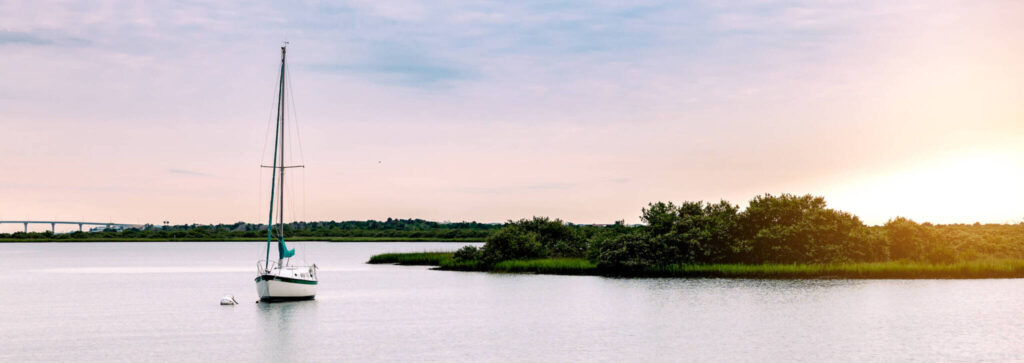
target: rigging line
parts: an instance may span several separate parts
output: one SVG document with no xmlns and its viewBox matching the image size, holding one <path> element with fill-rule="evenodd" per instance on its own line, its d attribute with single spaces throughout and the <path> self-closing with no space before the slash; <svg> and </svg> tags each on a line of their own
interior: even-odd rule
<svg viewBox="0 0 1024 363">
<path fill-rule="evenodd" d="M 262 150 L 261 154 L 260 165 L 264 165 L 266 153 L 266 148 L 269 142 L 269 132 L 271 121 L 275 121 L 275 107 L 270 107 L 268 110 L 268 114 L 266 123 L 266 127 L 264 135 L 264 141 Z M 277 84 L 276 84 L 279 80 L 275 78 L 275 83 L 274 87 L 271 87 L 274 92 L 273 97 L 270 98 L 275 100 L 275 105 L 278 94 Z"/>
<path fill-rule="evenodd" d="M 308 221 L 309 220 L 306 214 L 306 175 L 305 168 L 302 168 L 302 200 L 303 220 Z M 303 242 L 304 248 L 303 261 L 304 265 L 309 265 L 305 258 L 307 254 L 311 253 L 310 249 L 304 247 L 308 245 Z M 307 228 L 311 227 L 311 225 L 307 223 Z"/>
<path fill-rule="evenodd" d="M 294 155 L 294 148 L 293 144 L 298 144 L 299 158 L 299 164 L 304 164 L 305 160 L 302 145 L 302 140 L 298 120 L 293 91 L 292 78 L 290 71 L 290 66 L 285 66 L 284 71 L 286 75 L 284 89 L 286 101 L 290 107 L 286 107 L 286 113 L 290 113 L 290 118 L 291 122 L 289 122 L 295 133 L 294 142 L 288 144 L 288 155 Z M 302 180 L 302 220 L 306 220 L 306 208 L 305 182 L 306 174 L 303 167 Z M 288 195 L 291 200 L 296 200 L 295 195 L 294 182 L 288 185 Z M 302 260 L 304 264 L 307 262 L 305 258 L 306 252 L 305 243 L 296 244 L 296 247 L 301 247 Z M 293 217 L 293 221 L 297 220 L 297 216 L 295 203 L 290 203 L 289 208 Z M 283 165 L 287 165 L 284 160 L 282 160 Z"/>
<path fill-rule="evenodd" d="M 287 93 L 286 102 L 290 102 L 288 110 L 291 114 L 291 120 L 290 124 L 294 130 L 295 134 L 294 141 L 296 142 L 289 143 L 289 154 L 294 155 L 293 145 L 298 143 L 299 159 L 299 164 L 305 164 L 304 151 L 302 145 L 302 139 L 300 131 L 299 122 L 297 115 L 297 108 L 295 105 L 293 90 L 292 77 L 290 73 L 290 67 L 286 67 L 285 72 L 287 76 L 285 80 L 286 84 L 285 91 Z M 302 170 L 302 216 L 302 220 L 306 220 L 306 205 L 305 182 L 306 175 L 304 167 Z M 289 189 L 289 197 L 293 200 L 298 200 L 295 196 L 296 192 L 294 189 Z M 291 212 L 293 216 L 299 216 L 293 202 L 290 206 Z"/>
<path fill-rule="evenodd" d="M 260 154 L 260 165 L 265 165 L 266 150 L 270 136 L 269 132 L 272 121 L 276 121 L 275 112 L 276 105 L 268 108 L 268 112 L 262 150 Z M 263 187 L 262 182 L 263 168 L 259 168 L 257 172 L 258 185 L 257 198 L 258 207 L 253 209 L 258 212 L 256 220 L 258 221 L 262 218 L 263 208 L 263 202 L 262 197 Z M 279 75 L 274 77 L 273 87 L 267 87 L 274 92 L 267 98 L 275 100 L 269 104 L 276 104 L 276 101 L 279 95 Z"/>
<path fill-rule="evenodd" d="M 291 144 L 299 144 L 299 162 L 301 163 L 305 161 L 305 157 L 302 153 L 302 138 L 299 132 L 298 116 L 295 107 L 295 97 L 292 82 L 292 78 L 291 69 L 285 71 L 288 72 L 288 82 L 289 86 L 287 90 L 288 92 L 288 99 L 290 110 L 289 110 L 292 114 L 292 121 L 291 125 L 295 132 L 295 143 Z"/>
<path fill-rule="evenodd" d="M 288 74 L 288 78 L 286 80 L 290 86 L 285 90 L 288 92 L 288 100 L 291 104 L 290 110 L 292 113 L 292 124 L 295 131 L 296 139 L 296 143 L 298 144 L 300 160 L 301 165 L 305 163 L 304 154 L 302 145 L 302 141 L 297 114 L 297 108 L 294 102 L 295 98 L 292 93 L 291 80 L 290 69 L 286 69 L 286 73 Z"/>
<path fill-rule="evenodd" d="M 260 168 L 257 172 L 258 187 L 257 192 L 257 199 L 258 207 L 253 209 L 257 211 L 257 217 L 255 220 L 259 221 L 259 218 L 262 214 L 262 189 L 263 191 L 262 182 L 262 178 L 263 168 Z"/>
<path fill-rule="evenodd" d="M 295 134 L 295 142 L 290 144 L 298 144 L 300 164 L 305 164 L 305 160 L 299 121 L 297 114 L 297 108 L 295 105 L 295 98 L 293 92 L 294 87 L 291 82 L 293 78 L 290 73 L 290 66 L 286 70 L 287 76 L 286 81 L 290 87 L 285 87 L 288 94 L 287 100 L 291 103 L 290 110 L 292 114 L 292 123 Z M 308 221 L 308 207 L 306 189 L 306 182 L 307 174 L 305 168 L 302 168 L 302 183 L 301 187 L 302 203 L 301 208 L 302 212 L 301 216 L 303 221 Z M 303 242 L 303 264 L 307 263 L 305 257 L 308 252 L 308 250 Z M 292 215 L 298 215 L 294 210 Z M 294 201 L 297 198 L 292 197 Z"/>
<path fill-rule="evenodd" d="M 306 173 L 305 168 L 302 168 L 302 199 L 303 219 L 308 221 L 307 211 L 306 192 Z"/>
<path fill-rule="evenodd" d="M 294 180 L 290 185 L 288 185 L 287 189 L 288 194 L 287 195 L 289 199 L 294 200 L 298 200 L 295 197 Z M 289 204 L 289 211 L 293 222 L 297 221 L 296 217 L 298 214 L 296 213 L 295 204 L 297 204 L 293 202 Z M 293 180 L 295 175 L 292 175 Z"/>
<path fill-rule="evenodd" d="M 305 164 L 304 151 L 302 143 L 301 131 L 297 114 L 297 108 L 295 105 L 295 98 L 293 94 L 292 78 L 290 72 L 290 68 L 286 68 L 286 73 L 289 75 L 286 79 L 290 87 L 285 88 L 288 93 L 289 97 L 287 98 L 291 105 L 290 109 L 292 113 L 292 123 L 295 133 L 295 139 L 297 141 L 291 144 L 298 144 L 298 148 L 300 159 L 300 164 Z M 302 170 L 302 184 L 301 188 L 302 200 L 302 220 L 308 220 L 307 212 L 308 208 L 306 193 L 306 180 L 307 174 L 304 167 Z"/>
</svg>

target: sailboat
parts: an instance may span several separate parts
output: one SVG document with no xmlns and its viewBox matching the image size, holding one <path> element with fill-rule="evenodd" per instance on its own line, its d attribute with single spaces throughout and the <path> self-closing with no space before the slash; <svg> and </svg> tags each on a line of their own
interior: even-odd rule
<svg viewBox="0 0 1024 363">
<path fill-rule="evenodd" d="M 271 166 L 265 166 L 273 169 L 271 181 L 270 203 L 267 232 L 266 259 L 257 262 L 257 275 L 255 279 L 260 300 L 271 302 L 276 301 L 309 300 L 315 297 L 318 282 L 316 265 L 298 266 L 290 263 L 295 251 L 286 245 L 284 234 L 284 193 L 285 169 L 303 166 L 299 165 L 284 165 L 285 109 L 286 42 L 281 48 L 281 63 L 276 121 L 274 158 Z M 271 246 L 276 239 L 278 258 L 275 262 L 270 260 Z M 278 224 L 275 229 L 274 221 L 275 203 L 277 203 Z M 275 193 L 278 197 L 275 202 Z"/>
</svg>

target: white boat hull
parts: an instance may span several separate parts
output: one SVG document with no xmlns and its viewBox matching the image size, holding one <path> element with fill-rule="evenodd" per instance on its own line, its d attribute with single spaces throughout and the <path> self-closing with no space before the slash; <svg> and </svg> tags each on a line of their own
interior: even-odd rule
<svg viewBox="0 0 1024 363">
<path fill-rule="evenodd" d="M 316 294 L 317 280 L 302 279 L 266 274 L 256 277 L 257 291 L 261 301 L 267 301 L 309 300 L 314 298 Z"/>
</svg>

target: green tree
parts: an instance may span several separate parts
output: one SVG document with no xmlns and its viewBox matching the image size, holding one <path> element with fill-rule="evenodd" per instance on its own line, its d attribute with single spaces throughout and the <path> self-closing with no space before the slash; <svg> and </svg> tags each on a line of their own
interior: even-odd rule
<svg viewBox="0 0 1024 363">
<path fill-rule="evenodd" d="M 724 201 L 715 204 L 702 202 L 691 202 L 687 201 L 677 206 L 672 203 L 656 202 L 643 209 L 641 218 L 646 224 L 646 238 L 650 238 L 657 244 L 664 245 L 666 250 L 660 254 L 674 263 L 714 263 L 732 259 L 740 248 L 734 235 L 737 227 L 737 219 L 738 207 Z"/>
<path fill-rule="evenodd" d="M 488 238 L 483 249 L 481 256 L 484 261 L 488 263 L 495 263 L 507 260 L 538 258 L 546 255 L 546 251 L 541 242 L 538 233 L 524 228 L 520 225 L 512 224 L 496 232 Z"/>
<path fill-rule="evenodd" d="M 898 217 L 888 221 L 884 227 L 888 240 L 891 259 L 921 260 L 925 254 L 930 240 L 936 239 L 934 233 L 923 226 L 912 220 L 902 217 Z"/>
<path fill-rule="evenodd" d="M 818 263 L 848 260 L 857 243 L 855 231 L 863 227 L 863 223 L 856 217 L 848 213 L 827 208 L 824 198 L 809 195 L 799 196 L 784 194 L 777 196 L 766 194 L 754 198 L 739 216 L 739 229 L 747 250 L 744 261 L 750 263 L 774 262 L 779 263 Z"/>
<path fill-rule="evenodd" d="M 605 234 L 595 238 L 593 259 L 600 268 L 616 270 L 632 271 L 641 270 L 646 267 L 662 266 L 672 264 L 675 257 L 670 248 L 658 239 L 652 238 L 642 231 L 636 231 L 624 234 Z"/>
</svg>

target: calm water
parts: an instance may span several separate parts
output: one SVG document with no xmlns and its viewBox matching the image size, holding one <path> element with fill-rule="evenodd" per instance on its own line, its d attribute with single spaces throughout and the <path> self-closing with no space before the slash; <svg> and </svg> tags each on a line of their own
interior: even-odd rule
<svg viewBox="0 0 1024 363">
<path fill-rule="evenodd" d="M 776 281 L 710 279 L 616 279 L 593 277 L 511 275 L 432 271 L 422 267 L 364 265 L 370 255 L 381 252 L 456 249 L 460 244 L 424 243 L 304 243 L 299 251 L 321 266 L 321 285 L 316 301 L 258 305 L 253 279 L 262 243 L 98 243 L 94 244 L 0 244 L 0 292 L 0 361 L 381 361 L 847 361 L 1024 360 L 1024 280 L 902 280 Z M 234 293 L 241 305 L 219 306 L 220 296 Z"/>
</svg>

